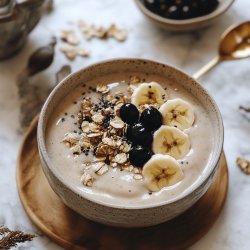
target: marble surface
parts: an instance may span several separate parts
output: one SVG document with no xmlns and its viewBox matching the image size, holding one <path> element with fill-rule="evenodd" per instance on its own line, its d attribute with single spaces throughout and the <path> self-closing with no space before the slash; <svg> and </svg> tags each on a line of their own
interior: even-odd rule
<svg viewBox="0 0 250 250">
<path fill-rule="evenodd" d="M 78 58 L 73 62 L 69 62 L 59 50 L 59 45 L 57 44 L 55 58 L 50 68 L 33 77 L 30 84 L 36 88 L 43 99 L 47 92 L 55 83 L 55 73 L 63 64 L 70 64 L 73 71 L 97 61 L 117 57 L 136 57 L 152 59 L 173 65 L 191 74 L 215 56 L 220 35 L 229 25 L 249 19 L 250 0 L 237 0 L 230 10 L 214 25 L 201 31 L 182 34 L 172 33 L 158 29 L 141 14 L 133 1 L 117 0 L 94 1 L 90 0 L 81 1 L 69 0 L 56 0 L 54 10 L 50 13 L 44 13 L 43 17 L 36 29 L 32 32 L 26 45 L 18 55 L 10 59 L 0 63 L 0 199 L 0 224 L 4 224 L 12 229 L 21 229 L 27 232 L 32 232 L 38 235 L 33 242 L 19 245 L 16 249 L 48 249 L 57 250 L 62 249 L 52 242 L 31 224 L 22 207 L 17 192 L 15 178 L 16 159 L 21 138 L 20 119 L 20 100 L 16 83 L 16 78 L 25 67 L 29 55 L 37 48 L 47 44 L 52 35 L 59 35 L 60 30 L 72 26 L 69 21 L 76 22 L 79 18 L 92 23 L 107 25 L 114 22 L 118 25 L 127 29 L 128 33 L 128 38 L 123 44 L 113 40 L 101 41 L 96 39 L 89 41 L 82 40 L 83 47 L 90 50 L 91 57 L 87 58 Z M 225 132 L 225 151 L 230 171 L 230 183 L 227 201 L 222 213 L 208 234 L 189 249 L 197 250 L 220 249 L 237 249 L 246 250 L 250 249 L 250 229 L 249 225 L 250 217 L 249 209 L 250 205 L 250 177 L 240 172 L 235 163 L 235 159 L 239 154 L 250 158 L 250 117 L 239 112 L 238 108 L 240 104 L 250 106 L 250 59 L 222 63 L 199 81 L 210 92 L 218 104 L 224 120 Z"/>
</svg>

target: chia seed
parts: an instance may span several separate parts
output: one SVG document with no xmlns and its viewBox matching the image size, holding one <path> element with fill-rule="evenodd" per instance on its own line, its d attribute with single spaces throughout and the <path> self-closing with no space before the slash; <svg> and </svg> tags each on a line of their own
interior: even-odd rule
<svg viewBox="0 0 250 250">
<path fill-rule="evenodd" d="M 109 156 L 107 156 L 104 162 L 108 165 L 110 164 L 110 161 Z"/>
<path fill-rule="evenodd" d="M 85 121 L 91 122 L 91 117 L 90 116 L 86 116 L 82 119 Z"/>
</svg>

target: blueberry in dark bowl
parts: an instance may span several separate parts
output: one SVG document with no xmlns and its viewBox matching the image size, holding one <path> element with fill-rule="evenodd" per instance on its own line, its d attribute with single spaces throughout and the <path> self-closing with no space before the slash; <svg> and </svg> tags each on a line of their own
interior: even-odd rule
<svg viewBox="0 0 250 250">
<path fill-rule="evenodd" d="M 120 109 L 120 116 L 123 121 L 128 124 L 131 125 L 138 122 L 139 118 L 139 112 L 136 106 L 131 103 L 127 103 L 123 105 L 122 105 Z"/>
<path fill-rule="evenodd" d="M 152 154 L 152 152 L 147 148 L 143 147 L 139 145 L 138 145 L 134 147 L 133 146 L 129 153 L 129 159 L 131 164 L 137 167 L 143 167 L 146 162 L 151 158 Z"/>
<path fill-rule="evenodd" d="M 171 19 L 177 19 L 175 20 L 182 19 L 183 19 L 183 11 L 181 6 L 175 5 L 173 5 L 169 7 L 166 11 L 164 16 Z"/>
<path fill-rule="evenodd" d="M 157 130 L 162 124 L 163 119 L 162 115 L 157 109 L 153 107 L 148 107 L 150 108 L 147 108 L 141 113 L 140 122 L 147 128 L 152 131 Z"/>
<path fill-rule="evenodd" d="M 199 9 L 202 14 L 205 15 L 210 13 L 216 9 L 219 3 L 218 0 L 200 0 L 198 6 Z"/>
<path fill-rule="evenodd" d="M 153 140 L 153 136 L 150 130 L 149 130 L 144 126 L 140 123 L 130 126 L 127 128 L 126 136 L 130 142 L 131 141 L 135 146 L 137 144 L 145 146 L 150 148 Z"/>
</svg>

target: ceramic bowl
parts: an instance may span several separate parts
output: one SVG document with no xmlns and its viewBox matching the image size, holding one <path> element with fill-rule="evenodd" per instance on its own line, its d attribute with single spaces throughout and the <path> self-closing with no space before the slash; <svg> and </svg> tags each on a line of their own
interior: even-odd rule
<svg viewBox="0 0 250 250">
<path fill-rule="evenodd" d="M 204 88 L 192 78 L 184 73 L 170 66 L 152 61 L 140 59 L 116 59 L 96 64 L 80 70 L 72 74 L 57 85 L 48 98 L 42 109 L 39 120 L 38 129 L 38 145 L 42 166 L 49 183 L 55 192 L 62 200 L 65 204 L 83 216 L 94 221 L 109 225 L 124 227 L 141 227 L 155 225 L 171 219 L 182 213 L 194 204 L 207 190 L 211 184 L 217 169 L 222 151 L 223 141 L 223 126 L 221 116 L 217 106 L 213 100 Z M 213 130 L 215 141 L 210 163 L 207 167 L 206 173 L 186 192 L 170 201 L 162 201 L 152 205 L 146 205 L 130 206 L 126 204 L 113 206 L 109 204 L 93 199 L 88 198 L 75 187 L 69 185 L 66 179 L 57 173 L 56 169 L 48 155 L 46 148 L 46 128 L 51 115 L 55 107 L 60 104 L 63 98 L 72 90 L 84 82 L 90 80 L 108 75 L 113 75 L 119 73 L 120 81 L 126 78 L 126 76 L 139 74 L 146 77 L 149 75 L 157 75 L 169 81 L 174 81 L 177 85 L 181 85 L 193 95 L 196 96 L 201 105 L 206 109 L 213 126 Z"/>
<path fill-rule="evenodd" d="M 221 0 L 219 1 L 219 5 L 216 10 L 215 10 L 211 13 L 200 17 L 192 18 L 184 20 L 176 20 L 165 18 L 161 16 L 154 13 L 146 8 L 144 4 L 144 0 L 134 0 L 141 11 L 148 19 L 152 21 L 160 27 L 170 31 L 188 31 L 202 28 L 208 26 L 218 19 L 221 15 L 227 11 L 232 4 L 233 4 L 234 0 Z"/>
</svg>

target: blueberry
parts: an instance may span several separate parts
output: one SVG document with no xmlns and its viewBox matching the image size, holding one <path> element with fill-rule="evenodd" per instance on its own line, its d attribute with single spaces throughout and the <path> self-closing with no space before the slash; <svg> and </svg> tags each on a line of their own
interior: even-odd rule
<svg viewBox="0 0 250 250">
<path fill-rule="evenodd" d="M 136 124 L 132 126 L 129 126 L 126 133 L 126 137 L 134 144 L 137 144 L 145 146 L 150 148 L 153 140 L 153 136 L 151 132 L 140 123 Z"/>
<path fill-rule="evenodd" d="M 125 103 L 127 104 L 122 105 L 120 109 L 120 116 L 123 121 L 128 124 L 131 125 L 137 122 L 138 122 L 139 118 L 139 112 L 136 106 L 130 103 Z"/>
<path fill-rule="evenodd" d="M 157 0 L 144 0 L 145 6 L 150 10 L 155 12 L 156 11 L 159 9 L 159 1 Z"/>
<path fill-rule="evenodd" d="M 144 164 L 151 158 L 152 154 L 152 152 L 147 148 L 145 148 L 139 145 L 137 145 L 130 150 L 129 155 L 129 159 L 131 164 L 138 167 L 143 167 Z"/>
<path fill-rule="evenodd" d="M 167 18 L 174 19 L 178 20 L 183 19 L 183 14 L 181 6 L 175 5 L 173 5 L 168 8 L 168 12 L 166 16 Z"/>
<path fill-rule="evenodd" d="M 150 108 L 147 108 L 141 113 L 140 122 L 147 128 L 152 131 L 153 131 L 159 128 L 162 124 L 162 122 L 163 118 L 161 114 L 157 109 L 153 107 L 148 107 Z"/>
<path fill-rule="evenodd" d="M 208 14 L 215 10 L 217 7 L 219 3 L 218 4 L 218 0 L 200 0 L 198 4 L 200 12 L 203 15 Z"/>
</svg>

